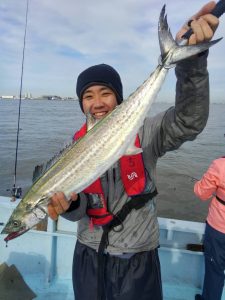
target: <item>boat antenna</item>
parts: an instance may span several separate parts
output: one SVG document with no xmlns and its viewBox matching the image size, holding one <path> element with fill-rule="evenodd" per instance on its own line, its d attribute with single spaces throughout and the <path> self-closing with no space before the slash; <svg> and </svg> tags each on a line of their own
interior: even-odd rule
<svg viewBox="0 0 225 300">
<path fill-rule="evenodd" d="M 19 100 L 18 117 L 17 130 L 16 149 L 15 159 L 14 174 L 14 183 L 12 189 L 11 188 L 12 201 L 14 201 L 22 196 L 22 189 L 21 187 L 17 187 L 16 183 L 17 177 L 17 170 L 18 154 L 19 134 L 20 128 L 20 124 L 21 104 L 22 94 L 23 80 L 24 60 L 25 55 L 26 41 L 27 26 L 28 16 L 29 4 L 29 0 L 27 0 L 26 9 L 25 28 L 24 33 L 23 46 L 22 59 L 21 70 L 20 87 Z"/>
</svg>

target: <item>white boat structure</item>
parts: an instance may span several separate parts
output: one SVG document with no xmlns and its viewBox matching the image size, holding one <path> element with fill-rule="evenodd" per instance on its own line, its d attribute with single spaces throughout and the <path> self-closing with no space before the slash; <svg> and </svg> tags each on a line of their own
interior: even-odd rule
<svg viewBox="0 0 225 300">
<path fill-rule="evenodd" d="M 15 265 L 18 270 L 27 284 L 33 291 L 37 295 L 36 300 L 74 300 L 72 285 L 72 261 L 74 248 L 76 240 L 76 223 L 68 221 L 60 217 L 57 223 L 48 218 L 47 231 L 31 230 L 19 237 L 9 242 L 7 248 L 4 239 L 5 235 L 0 235 L 0 264 Z M 189 300 L 194 299 L 195 294 L 201 292 L 204 273 L 204 257 L 202 252 L 191 251 L 187 250 L 187 244 L 202 244 L 204 232 L 205 224 L 203 223 L 163 218 L 158 218 L 160 227 L 160 247 L 159 252 L 161 264 L 163 287 L 164 300 Z M 0 231 L 6 222 L 19 200 L 15 202 L 11 202 L 9 197 L 0 197 Z M 225 291 L 222 299 L 225 300 Z"/>
</svg>

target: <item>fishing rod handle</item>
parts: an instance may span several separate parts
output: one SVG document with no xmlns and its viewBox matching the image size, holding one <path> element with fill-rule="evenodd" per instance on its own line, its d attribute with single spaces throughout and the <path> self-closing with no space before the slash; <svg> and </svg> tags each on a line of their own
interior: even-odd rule
<svg viewBox="0 0 225 300">
<path fill-rule="evenodd" d="M 225 0 L 221 0 L 219 1 L 218 1 L 215 7 L 211 12 L 211 14 L 217 17 L 218 19 L 225 11 Z M 182 37 L 183 39 L 187 39 L 188 40 L 193 33 L 192 29 L 190 28 Z"/>
</svg>

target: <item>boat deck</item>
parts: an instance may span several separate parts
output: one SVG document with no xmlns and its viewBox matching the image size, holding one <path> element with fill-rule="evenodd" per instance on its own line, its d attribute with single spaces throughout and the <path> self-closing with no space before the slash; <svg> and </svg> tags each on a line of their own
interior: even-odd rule
<svg viewBox="0 0 225 300">
<path fill-rule="evenodd" d="M 47 231 L 30 230 L 25 234 L 18 238 L 9 242 L 7 248 L 4 239 L 5 235 L 0 235 L 0 264 L 5 263 L 9 266 L 14 264 L 27 284 L 33 291 L 37 295 L 36 300 L 42 300 L 46 299 L 51 300 L 74 300 L 72 285 L 72 260 L 74 248 L 76 241 L 76 223 L 70 222 L 60 217 L 57 223 L 49 219 L 48 224 Z M 194 299 L 195 294 L 201 291 L 204 272 L 204 261 L 202 252 L 187 251 L 186 246 L 188 243 L 201 244 L 204 232 L 205 225 L 201 223 L 169 219 L 163 218 L 159 218 L 160 232 L 160 246 L 159 251 L 162 275 L 164 300 L 189 300 Z M 10 202 L 9 198 L 4 197 L 0 197 L 0 223 L 5 223 L 15 207 L 17 203 Z M 222 299 L 225 300 L 225 292 Z M 0 230 L 4 227 L 1 225 Z"/>
</svg>

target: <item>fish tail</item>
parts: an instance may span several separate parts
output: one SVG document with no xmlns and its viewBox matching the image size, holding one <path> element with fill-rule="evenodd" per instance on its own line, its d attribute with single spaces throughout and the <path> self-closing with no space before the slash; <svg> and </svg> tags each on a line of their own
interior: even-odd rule
<svg viewBox="0 0 225 300">
<path fill-rule="evenodd" d="M 208 49 L 215 44 L 219 42 L 222 38 L 217 39 L 209 42 L 205 42 L 195 45 L 179 45 L 173 38 L 167 22 L 167 15 L 165 15 L 165 5 L 164 5 L 161 11 L 158 26 L 158 34 L 161 53 L 161 60 L 163 65 L 165 64 L 167 67 L 175 64 L 180 61 L 197 54 L 202 52 Z"/>
</svg>

